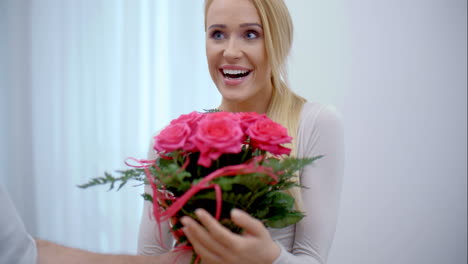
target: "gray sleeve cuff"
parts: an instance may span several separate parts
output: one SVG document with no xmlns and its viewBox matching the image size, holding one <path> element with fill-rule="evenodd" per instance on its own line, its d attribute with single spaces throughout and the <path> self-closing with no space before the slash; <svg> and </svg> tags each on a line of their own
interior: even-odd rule
<svg viewBox="0 0 468 264">
<path fill-rule="evenodd" d="M 290 253 L 279 243 L 276 242 L 277 244 L 280 248 L 280 254 L 278 257 L 272 264 L 322 264 L 321 262 L 314 258 L 310 256 L 303 255 L 299 255 L 297 256 Z"/>
<path fill-rule="evenodd" d="M 286 252 L 287 252 L 281 244 L 276 242 L 277 244 L 280 248 L 280 254 L 275 260 L 272 264 L 282 264 L 287 263 L 287 259 Z"/>
</svg>

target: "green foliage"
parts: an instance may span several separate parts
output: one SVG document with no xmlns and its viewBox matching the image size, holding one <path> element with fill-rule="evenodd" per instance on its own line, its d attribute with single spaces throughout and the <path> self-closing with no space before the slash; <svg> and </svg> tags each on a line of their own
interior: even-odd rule
<svg viewBox="0 0 468 264">
<path fill-rule="evenodd" d="M 86 188 L 98 185 L 105 185 L 110 184 L 109 190 L 114 189 L 116 183 L 120 183 L 117 191 L 127 184 L 128 181 L 133 180 L 145 183 L 145 174 L 143 169 L 129 169 L 131 170 L 116 171 L 124 176 L 118 177 L 113 177 L 110 173 L 106 172 L 104 177 L 99 177 L 95 178 L 84 184 L 77 186 L 80 188 Z"/>
<path fill-rule="evenodd" d="M 222 209 L 220 222 L 236 234 L 243 231 L 230 220 L 230 212 L 234 207 L 245 211 L 263 222 L 267 227 L 280 228 L 295 224 L 303 218 L 304 214 L 294 209 L 295 199 L 284 191 L 294 187 L 303 187 L 293 181 L 301 169 L 323 156 L 318 156 L 311 158 L 292 158 L 288 157 L 281 159 L 270 157 L 262 161 L 257 165 L 271 168 L 274 174 L 278 177 L 277 181 L 263 173 L 255 173 L 221 177 L 212 180 L 210 184 L 218 184 L 222 191 Z M 147 167 L 157 187 L 168 191 L 178 198 L 193 186 L 197 184 L 207 175 L 223 166 L 240 164 L 254 156 L 265 154 L 260 151 L 253 151 L 248 148 L 244 148 L 240 154 L 226 154 L 221 156 L 218 162 L 214 162 L 212 168 L 204 168 L 197 165 L 198 153 L 186 154 L 174 152 L 169 154 L 167 159 L 161 158 L 156 161 L 155 166 Z M 118 191 L 131 180 L 146 184 L 148 184 L 144 169 L 137 168 L 117 172 L 121 177 L 115 177 L 108 173 L 101 177 L 95 178 L 78 187 L 85 188 L 98 185 L 110 185 L 109 190 L 114 188 L 118 183 Z M 214 189 L 204 189 L 194 195 L 175 216 L 178 220 L 182 216 L 187 215 L 197 220 L 194 211 L 198 208 L 203 208 L 214 215 L 216 211 L 216 194 Z M 156 202 L 151 195 L 145 193 L 141 195 L 146 201 Z M 182 227 L 179 221 L 171 227 L 175 231 Z M 188 165 L 184 170 L 182 166 L 188 157 L 190 161 Z M 169 205 L 173 202 L 168 200 L 163 203 L 159 200 L 160 205 L 165 204 Z M 178 243 L 186 242 L 186 237 L 180 237 Z"/>
<path fill-rule="evenodd" d="M 295 211 L 282 211 L 277 213 L 276 215 L 271 217 L 264 220 L 264 224 L 269 227 L 274 228 L 282 228 L 296 223 L 300 221 L 304 216 L 301 212 Z"/>
<path fill-rule="evenodd" d="M 178 192 L 184 192 L 191 187 L 191 182 L 185 179 L 191 177 L 191 174 L 186 171 L 181 169 L 176 163 L 170 163 L 162 169 L 159 173 L 158 178 L 160 182 L 169 188 L 173 189 Z"/>
<path fill-rule="evenodd" d="M 202 109 L 206 112 L 204 113 L 207 113 L 222 112 L 222 110 L 215 108 L 213 109 Z"/>
<path fill-rule="evenodd" d="M 153 203 L 153 198 L 150 194 L 146 193 L 144 193 L 140 195 L 144 198 L 145 201 L 149 201 Z"/>
</svg>

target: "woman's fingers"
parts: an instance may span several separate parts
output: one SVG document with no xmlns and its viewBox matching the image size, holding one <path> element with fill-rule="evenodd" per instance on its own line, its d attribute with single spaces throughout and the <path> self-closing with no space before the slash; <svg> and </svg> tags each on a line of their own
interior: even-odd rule
<svg viewBox="0 0 468 264">
<path fill-rule="evenodd" d="M 184 217 L 180 220 L 184 226 L 184 232 L 194 248 L 195 251 L 199 254 L 202 259 L 203 263 L 263 263 L 261 262 L 270 263 L 280 254 L 280 247 L 272 240 L 267 230 L 264 226 L 262 222 L 252 217 L 243 211 L 235 209 L 231 211 L 231 218 L 238 226 L 243 228 L 246 232 L 242 235 L 234 234 L 230 230 L 223 226 L 207 212 L 201 209 L 197 209 L 195 213 L 203 226 L 190 217 Z"/>
<path fill-rule="evenodd" d="M 213 240 L 208 232 L 194 220 L 189 217 L 182 217 L 181 222 L 184 226 L 183 230 L 185 234 L 197 253 L 205 260 L 209 259 L 214 261 L 219 260 L 225 250 L 225 248 L 220 244 L 217 241 Z"/>
<path fill-rule="evenodd" d="M 244 229 L 246 233 L 255 236 L 261 237 L 265 236 L 268 232 L 264 226 L 262 222 L 257 219 L 254 218 L 248 214 L 241 210 L 237 209 L 233 209 L 231 212 L 231 218 L 235 224 Z"/>
<path fill-rule="evenodd" d="M 262 245 L 261 247 L 257 247 L 257 251 L 255 253 L 259 259 L 263 259 L 264 263 L 272 263 L 279 255 L 281 250 L 279 246 L 272 240 L 268 231 L 261 221 L 238 209 L 233 209 L 231 212 L 231 217 L 235 224 L 245 229 L 244 237 L 247 237 L 248 239 L 256 241 L 256 245 Z"/>
<path fill-rule="evenodd" d="M 184 229 L 184 231 L 188 239 L 191 243 L 195 252 L 196 252 L 203 261 L 203 263 L 222 263 L 222 259 L 216 254 L 202 243 L 189 231 Z"/>
<path fill-rule="evenodd" d="M 221 243 L 224 247 L 228 248 L 232 246 L 237 235 L 231 232 L 230 230 L 223 226 L 214 218 L 208 212 L 203 209 L 196 209 L 195 213 L 203 225 L 207 229 L 209 233 L 217 242 Z"/>
</svg>

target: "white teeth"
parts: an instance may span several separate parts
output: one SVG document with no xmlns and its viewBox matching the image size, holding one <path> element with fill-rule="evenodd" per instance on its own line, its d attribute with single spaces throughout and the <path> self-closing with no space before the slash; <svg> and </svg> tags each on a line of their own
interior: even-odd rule
<svg viewBox="0 0 468 264">
<path fill-rule="evenodd" d="M 250 71 L 246 70 L 237 70 L 227 69 L 223 69 L 223 73 L 226 74 L 235 75 L 240 74 L 244 74 Z"/>
</svg>

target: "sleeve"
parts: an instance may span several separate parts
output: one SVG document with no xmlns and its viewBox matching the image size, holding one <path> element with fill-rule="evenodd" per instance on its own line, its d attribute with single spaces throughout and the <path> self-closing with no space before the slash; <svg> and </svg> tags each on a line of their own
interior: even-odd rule
<svg viewBox="0 0 468 264">
<path fill-rule="evenodd" d="M 174 244 L 174 240 L 170 232 L 170 228 L 169 221 L 167 221 L 160 223 L 161 231 L 161 235 L 156 222 L 153 216 L 153 210 L 152 203 L 148 201 L 144 201 L 143 211 L 141 219 L 138 240 L 138 244 L 137 251 L 139 255 L 154 255 L 152 256 L 160 255 L 167 253 L 172 249 L 172 245 Z M 148 159 L 152 160 L 156 159 L 156 154 L 152 147 L 153 145 L 153 141 L 152 139 L 148 154 Z M 147 184 L 145 187 L 145 193 L 153 194 L 151 187 Z"/>
<path fill-rule="evenodd" d="M 18 215 L 14 206 L 2 184 L 0 184 L 0 206 L 1 210 L 0 219 L 0 263 L 31 264 L 36 263 L 37 257 L 37 251 L 35 241 L 26 231 L 22 221 Z"/>
<path fill-rule="evenodd" d="M 291 253 L 281 247 L 281 253 L 273 264 L 298 264 L 302 263 L 325 264 L 328 257 L 328 253 L 332 243 L 336 227 L 344 166 L 344 133 L 341 118 L 337 111 L 333 108 L 328 106 L 321 106 L 318 111 L 305 111 L 303 116 L 302 125 L 298 132 L 299 145 L 298 146 L 298 157 L 311 157 L 319 155 L 325 155 L 312 164 L 307 166 L 301 171 L 301 182 L 306 188 L 302 190 L 302 196 L 306 217 L 296 224 L 295 237 Z"/>
</svg>

